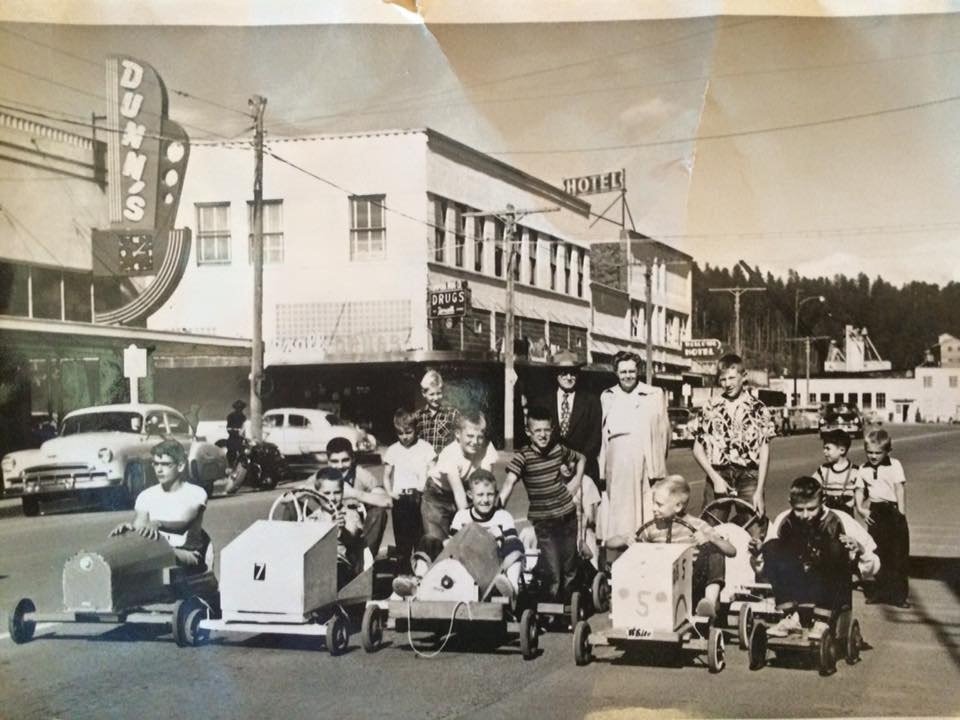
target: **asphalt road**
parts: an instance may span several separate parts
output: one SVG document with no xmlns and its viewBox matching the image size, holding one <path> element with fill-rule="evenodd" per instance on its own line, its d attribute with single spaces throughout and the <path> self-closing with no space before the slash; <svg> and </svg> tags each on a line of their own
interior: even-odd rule
<svg viewBox="0 0 960 720">
<path fill-rule="evenodd" d="M 434 659 L 417 658 L 400 636 L 374 656 L 363 652 L 355 635 L 347 654 L 330 658 L 315 640 L 228 635 L 200 648 L 178 649 L 169 635 L 141 628 L 88 625 L 40 626 L 35 641 L 19 647 L 0 634 L 0 718 L 200 717 L 205 718 L 473 718 L 549 717 L 553 718 L 718 717 L 798 717 L 960 714 L 960 523 L 955 519 L 960 503 L 956 464 L 960 428 L 919 426 L 894 429 L 894 449 L 908 475 L 908 515 L 912 537 L 911 610 L 865 606 L 857 593 L 854 605 L 869 646 L 857 666 L 842 665 L 832 678 L 800 666 L 771 666 L 757 672 L 748 671 L 746 654 L 728 645 L 726 671 L 712 676 L 701 663 L 623 657 L 616 651 L 600 648 L 595 663 L 583 668 L 574 667 L 570 634 L 549 634 L 541 638 L 542 656 L 528 663 L 522 660 L 516 645 L 477 653 L 467 644 L 455 642 Z M 9 610 L 20 596 L 33 597 L 40 609 L 59 610 L 61 565 L 78 547 L 99 541 L 126 513 L 94 512 L 0 519 L 0 609 Z M 786 487 L 794 476 L 810 472 L 819 463 L 819 443 L 814 435 L 775 440 L 768 496 L 771 515 L 786 507 Z M 205 525 L 219 549 L 265 512 L 278 491 L 212 500 Z M 693 480 L 697 499 L 703 485 L 688 448 L 672 452 L 669 467 Z M 509 509 L 523 515 L 525 499 L 517 496 Z"/>
</svg>

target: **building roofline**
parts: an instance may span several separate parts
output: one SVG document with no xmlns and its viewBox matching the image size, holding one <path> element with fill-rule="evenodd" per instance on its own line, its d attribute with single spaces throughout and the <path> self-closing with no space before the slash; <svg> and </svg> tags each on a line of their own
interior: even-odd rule
<svg viewBox="0 0 960 720">
<path fill-rule="evenodd" d="M 271 138 L 271 142 L 301 142 L 367 138 L 407 135 L 425 135 L 430 148 L 451 159 L 497 176 L 510 183 L 531 190 L 566 209 L 585 217 L 590 217 L 590 204 L 581 198 L 570 194 L 550 183 L 428 127 L 420 128 L 394 129 L 349 133 L 333 133 L 288 137 L 279 136 Z"/>
<path fill-rule="evenodd" d="M 4 110 L 0 110 L 0 126 L 33 135 L 38 135 L 45 138 L 86 149 L 93 148 L 93 140 L 89 137 L 81 135 L 14 114 Z"/>
</svg>

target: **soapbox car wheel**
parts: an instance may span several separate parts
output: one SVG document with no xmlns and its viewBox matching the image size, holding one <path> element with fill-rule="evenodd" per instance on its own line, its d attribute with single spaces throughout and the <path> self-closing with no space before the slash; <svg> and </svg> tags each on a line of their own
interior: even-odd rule
<svg viewBox="0 0 960 720">
<path fill-rule="evenodd" d="M 595 614 L 609 611 L 610 590 L 608 576 L 602 571 L 596 574 L 593 580 L 591 589 L 593 606 Z"/>
<path fill-rule="evenodd" d="M 720 673 L 725 667 L 725 646 L 724 633 L 719 627 L 711 626 L 709 632 L 708 638 L 707 653 L 708 667 L 711 673 Z"/>
<path fill-rule="evenodd" d="M 578 666 L 584 666 L 590 663 L 593 658 L 592 653 L 592 647 L 590 640 L 591 629 L 589 625 L 586 621 L 579 621 L 574 629 L 573 638 L 573 645 L 575 664 Z"/>
<path fill-rule="evenodd" d="M 845 640 L 845 660 L 847 664 L 852 665 L 857 663 L 860 659 L 860 653 L 863 641 L 859 621 L 855 619 L 851 622 L 847 635 L 845 637 L 841 636 L 841 640 Z"/>
<path fill-rule="evenodd" d="M 175 602 L 172 613 L 172 632 L 174 640 L 179 647 L 191 647 L 200 645 L 207 638 L 207 633 L 199 628 L 200 621 L 207 615 L 207 608 L 199 598 L 191 597 Z"/>
<path fill-rule="evenodd" d="M 749 655 L 749 670 L 758 670 L 764 667 L 766 663 L 767 645 L 767 635 L 766 626 L 762 623 L 754 623 L 750 636 L 748 649 Z"/>
<path fill-rule="evenodd" d="M 579 591 L 575 591 L 571 593 L 570 602 L 570 625 L 572 629 L 581 620 L 586 619 L 587 611 L 587 598 Z"/>
<path fill-rule="evenodd" d="M 533 609 L 527 608 L 521 614 L 519 626 L 519 637 L 521 654 L 524 660 L 529 660 L 534 659 L 537 655 L 539 647 L 539 631 L 536 613 Z"/>
<path fill-rule="evenodd" d="M 738 617 L 738 641 L 740 649 L 745 650 L 749 648 L 750 642 L 750 638 L 755 622 L 754 613 L 752 608 L 745 603 L 740 606 Z"/>
<path fill-rule="evenodd" d="M 349 635 L 347 625 L 347 621 L 338 611 L 328 620 L 325 626 L 325 636 L 326 646 L 330 655 L 335 656 L 341 654 L 347 647 L 349 640 Z"/>
<path fill-rule="evenodd" d="M 36 608 L 34 602 L 28 598 L 21 598 L 8 618 L 8 629 L 10 636 L 14 643 L 19 644 L 23 644 L 28 642 L 33 638 L 36 626 L 36 622 L 31 620 L 24 620 L 24 615 L 35 612 Z"/>
<path fill-rule="evenodd" d="M 275 489 L 280 481 L 280 472 L 276 468 L 269 471 L 263 470 L 261 472 L 260 489 L 267 491 Z"/>
<path fill-rule="evenodd" d="M 361 628 L 361 644 L 364 650 L 368 653 L 373 653 L 380 649 L 383 640 L 384 622 L 384 613 L 380 608 L 375 605 L 368 605 L 365 609 L 362 619 Z"/>
<path fill-rule="evenodd" d="M 836 644 L 833 630 L 828 628 L 819 639 L 817 650 L 818 654 L 818 668 L 820 676 L 828 676 L 833 674 L 836 670 Z"/>
<path fill-rule="evenodd" d="M 725 496 L 716 499 L 707 504 L 701 511 L 700 517 L 709 521 L 715 526 L 729 521 L 721 520 L 715 511 L 720 508 L 731 506 L 731 509 L 740 511 L 733 517 L 744 517 L 748 519 L 740 526 L 745 530 L 760 522 L 763 517 L 752 504 L 738 497 L 732 496 Z"/>
</svg>

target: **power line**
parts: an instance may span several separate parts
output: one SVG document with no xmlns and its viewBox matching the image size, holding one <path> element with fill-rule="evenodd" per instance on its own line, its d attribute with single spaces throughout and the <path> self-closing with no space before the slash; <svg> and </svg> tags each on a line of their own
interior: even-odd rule
<svg viewBox="0 0 960 720">
<path fill-rule="evenodd" d="M 102 64 L 89 58 L 75 54 L 58 47 L 42 42 L 23 34 L 15 32 L 5 27 L 0 26 L 0 31 L 28 42 L 95 67 L 100 68 Z M 169 91 L 182 97 L 207 104 L 249 118 L 253 118 L 249 113 L 185 91 L 170 87 Z"/>
<path fill-rule="evenodd" d="M 610 151 L 663 146 L 713 140 L 719 140 L 834 124 L 890 114 L 906 112 L 950 103 L 960 100 L 960 94 L 907 105 L 813 121 L 746 130 L 657 141 L 616 145 L 559 149 L 515 150 L 484 151 L 491 155 L 547 155 Z"/>
</svg>

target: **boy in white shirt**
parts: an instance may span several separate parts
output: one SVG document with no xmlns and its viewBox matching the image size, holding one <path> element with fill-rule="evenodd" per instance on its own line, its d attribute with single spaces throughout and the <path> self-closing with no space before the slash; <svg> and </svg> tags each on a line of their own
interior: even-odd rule
<svg viewBox="0 0 960 720">
<path fill-rule="evenodd" d="M 902 608 L 910 608 L 908 597 L 909 530 L 906 517 L 905 484 L 906 480 L 902 466 L 898 460 L 890 457 L 893 442 L 885 429 L 876 429 L 866 433 L 864 440 L 867 461 L 858 471 L 855 490 L 857 507 L 876 543 L 881 565 L 874 589 L 867 596 L 867 603 L 884 603 Z"/>
<path fill-rule="evenodd" d="M 393 422 L 398 440 L 389 447 L 384 456 L 384 484 L 394 501 L 391 513 L 395 540 L 401 564 L 400 572 L 410 572 L 412 551 L 423 533 L 421 513 L 421 500 L 428 471 L 436 457 L 432 445 L 417 436 L 415 415 L 402 407 L 394 415 Z"/>
</svg>

